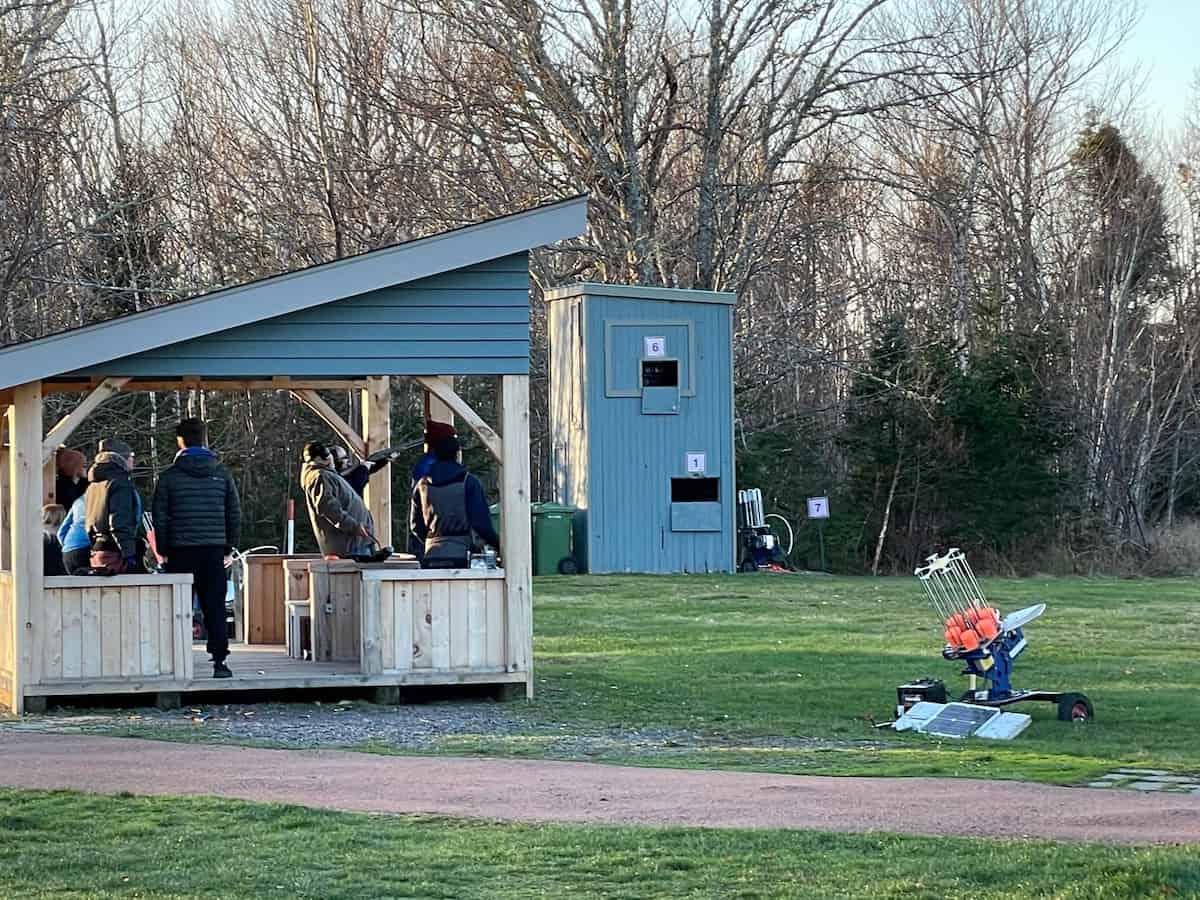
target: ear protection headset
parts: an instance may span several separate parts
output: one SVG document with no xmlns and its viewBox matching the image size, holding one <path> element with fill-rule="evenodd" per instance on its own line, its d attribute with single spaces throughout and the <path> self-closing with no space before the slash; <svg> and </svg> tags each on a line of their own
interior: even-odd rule
<svg viewBox="0 0 1200 900">
<path fill-rule="evenodd" d="M 303 449 L 303 462 L 311 462 L 315 460 L 328 460 L 330 457 L 329 449 L 323 444 L 319 442 L 308 442 Z"/>
</svg>

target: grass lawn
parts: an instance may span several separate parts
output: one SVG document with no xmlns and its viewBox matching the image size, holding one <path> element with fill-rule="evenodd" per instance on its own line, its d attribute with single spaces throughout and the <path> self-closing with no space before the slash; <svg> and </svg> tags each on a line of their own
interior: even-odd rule
<svg viewBox="0 0 1200 900">
<path fill-rule="evenodd" d="M 981 896 L 1080 898 L 1182 897 L 1200 895 L 1200 859 L 1194 849 L 1113 847 L 1029 842 L 835 835 L 811 832 L 512 825 L 422 817 L 372 817 L 212 799 L 98 797 L 67 793 L 0 791 L 0 896 L 7 898 L 353 898 L 509 898 L 554 897 L 657 898 L 936 898 Z"/>
<path fill-rule="evenodd" d="M 1125 765 L 1200 771 L 1200 707 L 1195 676 L 1200 660 L 1200 584 L 1192 580 L 1129 581 L 1068 579 L 985 580 L 984 592 L 1004 613 L 1043 600 L 1048 612 L 1026 630 L 1030 647 L 1015 665 L 1016 687 L 1085 691 L 1096 706 L 1096 720 L 1084 726 L 1059 722 L 1048 703 L 1019 707 L 1035 719 L 1015 742 L 943 741 L 871 728 L 871 722 L 893 719 L 896 684 L 923 674 L 943 678 L 952 694 L 966 688 L 957 665 L 941 659 L 941 630 L 916 580 L 753 575 L 722 577 L 595 577 L 538 579 L 535 590 L 535 655 L 538 696 L 532 715 L 599 728 L 682 727 L 722 739 L 707 749 L 644 761 L 616 749 L 603 757 L 617 761 L 843 774 L 991 776 L 1070 783 Z M 446 749 L 532 755 L 542 752 L 536 740 L 460 740 Z M 831 740 L 807 748 L 767 738 Z"/>
</svg>

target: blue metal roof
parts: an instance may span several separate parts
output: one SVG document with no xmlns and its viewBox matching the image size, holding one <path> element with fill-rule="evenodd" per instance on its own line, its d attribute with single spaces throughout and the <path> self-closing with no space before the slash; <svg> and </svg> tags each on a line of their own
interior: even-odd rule
<svg viewBox="0 0 1200 900">
<path fill-rule="evenodd" d="M 509 374 L 528 369 L 527 251 L 585 233 L 587 197 L 579 197 L 323 264 L 211 292 L 176 303 L 0 349 L 0 388 L 74 374 L 188 376 L 322 375 L 332 377 L 374 374 L 477 374 Z M 521 337 L 501 328 L 483 336 L 451 326 L 455 321 L 465 326 L 491 322 L 476 307 L 494 310 L 501 324 L 525 326 Z M 311 311 L 337 304 L 348 330 L 329 330 L 338 324 Z M 492 292 L 480 301 L 478 291 Z"/>
</svg>

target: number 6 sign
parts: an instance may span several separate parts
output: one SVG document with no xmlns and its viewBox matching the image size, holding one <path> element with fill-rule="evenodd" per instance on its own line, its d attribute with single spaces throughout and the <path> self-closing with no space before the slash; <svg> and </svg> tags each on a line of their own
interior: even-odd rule
<svg viewBox="0 0 1200 900">
<path fill-rule="evenodd" d="M 647 358 L 662 358 L 666 355 L 665 337 L 657 336 L 648 336 L 644 338 L 644 356 Z"/>
</svg>

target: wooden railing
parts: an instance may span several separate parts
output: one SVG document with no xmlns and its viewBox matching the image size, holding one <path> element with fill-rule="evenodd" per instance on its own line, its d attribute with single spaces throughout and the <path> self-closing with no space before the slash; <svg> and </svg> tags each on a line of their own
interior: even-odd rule
<svg viewBox="0 0 1200 900">
<path fill-rule="evenodd" d="M 45 577 L 42 602 L 33 612 L 33 670 L 25 681 L 25 687 L 68 687 L 75 693 L 112 691 L 114 683 L 154 684 L 166 690 L 190 681 L 193 676 L 192 641 L 192 579 L 190 575 L 146 575 L 106 577 Z"/>
<path fill-rule="evenodd" d="M 489 570 L 363 571 L 361 625 L 363 674 L 422 672 L 492 673 L 514 671 L 508 661 L 520 657 L 507 647 L 509 629 L 504 570 Z"/>
</svg>

